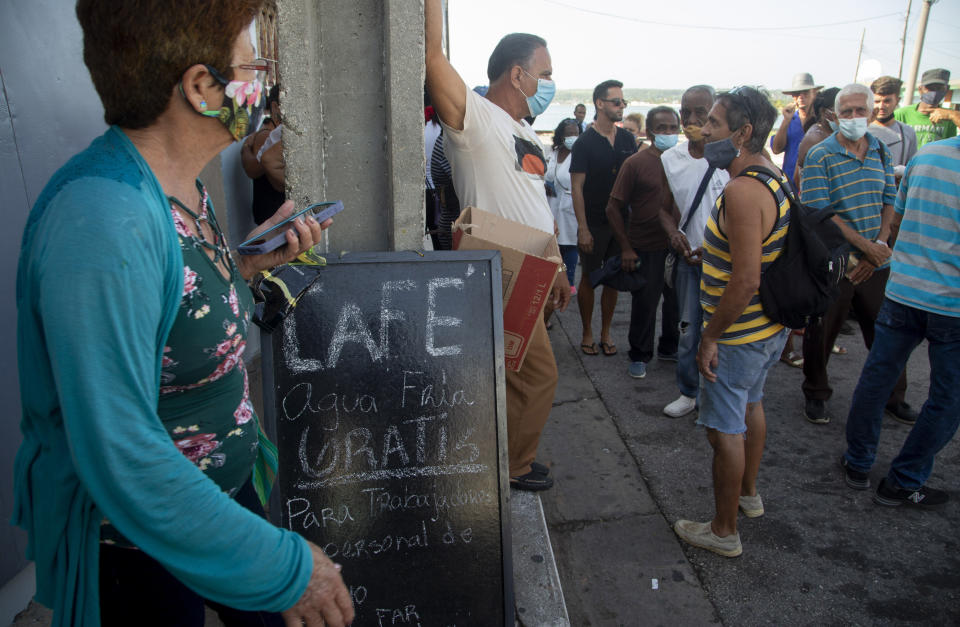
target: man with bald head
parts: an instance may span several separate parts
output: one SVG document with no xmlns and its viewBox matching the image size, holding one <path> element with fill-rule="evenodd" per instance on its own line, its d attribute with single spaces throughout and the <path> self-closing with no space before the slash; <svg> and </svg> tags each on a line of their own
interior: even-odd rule
<svg viewBox="0 0 960 627">
<path fill-rule="evenodd" d="M 541 142 L 524 118 L 541 114 L 549 104 L 554 94 L 551 59 L 544 40 L 536 35 L 513 33 L 502 38 L 490 57 L 487 70 L 490 86 L 484 97 L 469 89 L 444 55 L 442 45 L 442 0 L 428 0 L 425 4 L 425 55 L 427 88 L 444 129 L 444 151 L 451 168 L 455 189 L 463 207 L 474 206 L 551 234 L 555 234 L 555 225 L 544 188 L 545 160 Z M 548 469 L 534 461 L 540 437 L 551 409 L 558 376 L 556 364 L 544 322 L 541 316 L 537 321 L 523 365 L 519 372 L 506 372 L 508 445 L 511 487 L 527 490 L 544 490 L 554 485 Z M 567 278 L 562 264 L 551 291 L 557 310 L 565 310 L 570 298 L 570 287 Z"/>
<path fill-rule="evenodd" d="M 676 375 L 680 396 L 662 410 L 670 418 L 678 418 L 693 412 L 696 406 L 699 386 L 699 374 L 696 362 L 696 355 L 701 336 L 702 316 L 700 301 L 703 231 L 713 207 L 729 178 L 727 170 L 716 168 L 710 169 L 704 157 L 704 141 L 701 130 L 714 103 L 715 90 L 709 85 L 696 85 L 686 90 L 681 98 L 680 121 L 688 142 L 679 143 L 662 154 L 661 161 L 665 176 L 664 195 L 660 212 L 660 222 L 677 256 L 674 274 L 674 284 L 680 323 Z M 701 183 L 704 188 L 698 200 Z"/>
</svg>

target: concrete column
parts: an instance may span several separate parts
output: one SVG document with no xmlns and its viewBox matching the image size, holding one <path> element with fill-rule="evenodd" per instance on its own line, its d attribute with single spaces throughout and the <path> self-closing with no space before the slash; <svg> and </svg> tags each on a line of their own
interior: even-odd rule
<svg viewBox="0 0 960 627">
<path fill-rule="evenodd" d="M 278 0 L 278 37 L 286 171 L 288 195 L 299 204 L 324 200 L 342 200 L 346 207 L 329 233 L 329 252 L 419 249 L 422 240 L 424 160 L 422 139 L 423 33 L 423 0 Z"/>
</svg>

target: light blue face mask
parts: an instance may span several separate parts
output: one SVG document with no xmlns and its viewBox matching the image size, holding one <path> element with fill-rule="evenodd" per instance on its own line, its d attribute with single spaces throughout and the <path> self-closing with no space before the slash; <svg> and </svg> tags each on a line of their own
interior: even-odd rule
<svg viewBox="0 0 960 627">
<path fill-rule="evenodd" d="M 667 134 L 663 135 L 654 135 L 654 144 L 661 152 L 669 149 L 676 145 L 678 141 L 678 134 Z"/>
<path fill-rule="evenodd" d="M 839 118 L 838 123 L 840 133 L 850 141 L 857 141 L 862 138 L 867 131 L 868 121 L 866 117 L 860 117 L 856 118 Z"/>
<path fill-rule="evenodd" d="M 568 136 L 564 138 L 564 145 L 567 150 L 572 150 L 574 144 L 578 138 L 578 136 Z"/>
<path fill-rule="evenodd" d="M 531 116 L 536 117 L 545 111 L 551 102 L 556 92 L 556 86 L 553 80 L 537 78 L 537 91 L 531 96 L 527 96 L 520 88 L 521 93 L 525 96 Z M 536 78 L 527 72 L 521 68 L 523 72 L 532 78 Z"/>
<path fill-rule="evenodd" d="M 833 132 L 837 131 L 839 127 L 837 122 L 832 120 L 828 120 L 828 124 L 830 128 Z"/>
</svg>

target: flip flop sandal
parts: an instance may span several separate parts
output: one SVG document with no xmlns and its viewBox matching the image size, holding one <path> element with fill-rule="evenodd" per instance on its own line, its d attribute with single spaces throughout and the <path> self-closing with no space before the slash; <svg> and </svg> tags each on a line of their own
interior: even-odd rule
<svg viewBox="0 0 960 627">
<path fill-rule="evenodd" d="M 835 354 L 842 355 L 847 354 L 848 350 L 836 344 L 835 343 L 832 349 L 832 353 Z"/>
<path fill-rule="evenodd" d="M 597 345 L 595 342 L 591 344 L 581 344 L 580 346 L 582 351 L 585 355 L 594 356 L 599 355 L 599 350 Z"/>
<path fill-rule="evenodd" d="M 600 346 L 605 356 L 613 356 L 617 354 L 617 349 L 615 344 L 605 342 L 601 342 Z"/>
<path fill-rule="evenodd" d="M 802 368 L 803 362 L 802 352 L 798 351 L 792 351 L 786 357 L 781 357 L 780 361 L 781 361 L 792 367 L 798 368 Z"/>
</svg>

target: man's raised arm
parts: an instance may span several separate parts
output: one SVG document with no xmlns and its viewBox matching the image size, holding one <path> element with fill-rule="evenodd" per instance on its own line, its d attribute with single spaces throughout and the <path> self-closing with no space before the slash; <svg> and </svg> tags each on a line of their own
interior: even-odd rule
<svg viewBox="0 0 960 627">
<path fill-rule="evenodd" d="M 444 55 L 442 47 L 443 14 L 441 0 L 426 0 L 424 6 L 425 20 L 425 50 L 426 84 L 435 110 L 445 124 L 456 130 L 463 130 L 466 107 L 466 85 Z"/>
</svg>

